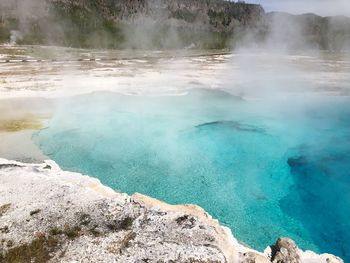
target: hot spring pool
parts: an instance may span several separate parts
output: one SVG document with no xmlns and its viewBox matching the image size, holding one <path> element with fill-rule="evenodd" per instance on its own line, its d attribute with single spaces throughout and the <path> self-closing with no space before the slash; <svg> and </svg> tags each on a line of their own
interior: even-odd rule
<svg viewBox="0 0 350 263">
<path fill-rule="evenodd" d="M 138 192 L 172 203 L 192 203 L 200 205 L 223 224 L 229 226 L 238 239 L 255 248 L 262 250 L 281 236 L 291 237 L 304 249 L 310 249 L 320 252 L 329 252 L 349 260 L 350 254 L 350 98 L 345 96 L 331 97 L 313 95 L 307 96 L 294 95 L 284 99 L 267 99 L 248 101 L 221 91 L 199 89 L 182 96 L 126 96 L 108 92 L 62 99 L 47 128 L 37 133 L 34 139 L 43 151 L 65 169 L 76 171 L 99 178 L 106 185 L 130 194 Z"/>
</svg>

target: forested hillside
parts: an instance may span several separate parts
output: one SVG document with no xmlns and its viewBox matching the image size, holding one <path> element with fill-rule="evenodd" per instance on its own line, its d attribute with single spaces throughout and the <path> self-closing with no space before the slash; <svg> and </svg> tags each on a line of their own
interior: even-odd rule
<svg viewBox="0 0 350 263">
<path fill-rule="evenodd" d="M 248 40 L 255 45 L 265 44 L 271 41 L 277 43 L 283 42 L 294 48 L 304 47 L 305 44 L 323 49 L 345 49 L 350 41 L 350 19 L 345 17 L 325 18 L 311 14 L 296 16 L 283 13 L 270 13 L 266 14 L 261 6 L 247 3 L 218 0 L 2 0 L 0 4 L 0 42 L 5 43 L 57 45 L 80 47 L 113 48 L 131 48 L 160 49 L 192 47 L 197 48 L 224 48 L 231 47 Z"/>
</svg>

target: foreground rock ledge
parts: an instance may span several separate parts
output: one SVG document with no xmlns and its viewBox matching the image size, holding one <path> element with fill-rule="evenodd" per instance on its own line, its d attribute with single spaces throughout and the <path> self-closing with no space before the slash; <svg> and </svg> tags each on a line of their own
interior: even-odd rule
<svg viewBox="0 0 350 263">
<path fill-rule="evenodd" d="M 267 248 L 263 254 L 242 245 L 233 237 L 229 229 L 222 226 L 201 208 L 193 205 L 179 205 L 173 206 L 140 194 L 129 195 L 116 192 L 100 183 L 97 179 L 75 173 L 63 171 L 51 160 L 41 164 L 26 164 L 0 159 L 0 262 L 144 262 L 240 262 L 250 263 L 287 262 L 334 263 L 343 261 L 335 256 L 327 254 L 318 255 L 310 251 L 302 252 L 292 240 L 284 238 L 278 240 L 275 245 Z"/>
</svg>

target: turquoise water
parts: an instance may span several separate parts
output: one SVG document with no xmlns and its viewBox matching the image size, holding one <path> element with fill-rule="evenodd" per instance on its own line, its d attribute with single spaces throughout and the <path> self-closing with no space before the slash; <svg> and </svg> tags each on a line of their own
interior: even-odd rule
<svg viewBox="0 0 350 263">
<path fill-rule="evenodd" d="M 230 227 L 238 239 L 255 248 L 262 250 L 281 236 L 287 236 L 296 240 L 301 248 L 333 253 L 346 259 L 350 258 L 350 97 L 305 96 L 291 95 L 286 99 L 267 99 L 248 101 L 224 92 L 197 89 L 183 96 L 164 96 L 158 97 L 128 96 L 112 93 L 98 93 L 61 100 L 48 128 L 41 131 L 35 137 L 36 142 L 45 153 L 65 169 L 77 171 L 96 177 L 109 186 L 128 193 L 140 192 L 173 203 L 195 203 L 206 209 L 211 215 Z"/>
</svg>

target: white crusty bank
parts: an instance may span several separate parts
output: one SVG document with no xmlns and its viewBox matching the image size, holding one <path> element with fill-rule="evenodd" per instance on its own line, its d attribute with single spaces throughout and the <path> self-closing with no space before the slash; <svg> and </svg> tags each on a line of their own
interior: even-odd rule
<svg viewBox="0 0 350 263">
<path fill-rule="evenodd" d="M 129 195 L 116 192 L 100 183 L 97 179 L 71 172 L 63 171 L 51 160 L 41 164 L 27 164 L 0 159 L 0 262 L 152 262 L 225 262 L 266 263 L 270 262 L 287 263 L 338 263 L 343 261 L 335 256 L 328 254 L 319 255 L 309 251 L 304 252 L 297 248 L 292 239 L 280 238 L 273 247 L 269 247 L 262 253 L 243 246 L 233 237 L 229 229 L 222 226 L 201 208 L 194 205 L 170 205 L 140 194 Z"/>
</svg>

